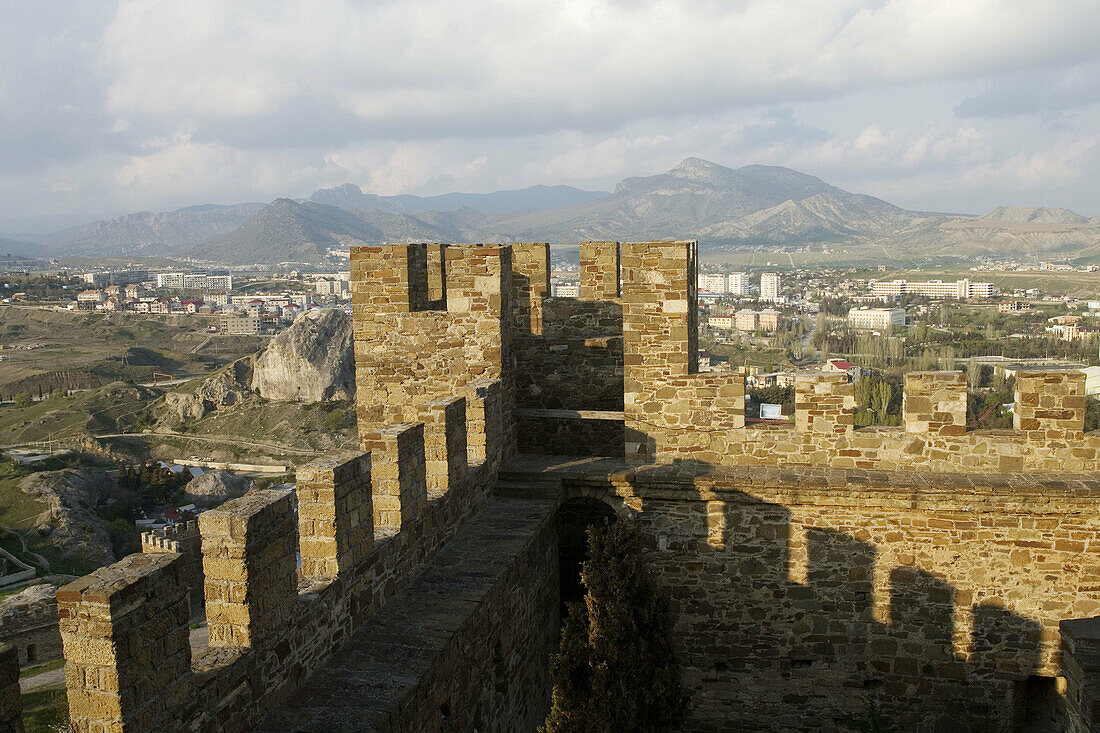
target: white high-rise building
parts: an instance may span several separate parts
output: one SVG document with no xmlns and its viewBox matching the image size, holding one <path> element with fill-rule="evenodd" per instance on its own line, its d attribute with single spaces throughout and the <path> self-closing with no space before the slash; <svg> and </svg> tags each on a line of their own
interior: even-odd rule
<svg viewBox="0 0 1100 733">
<path fill-rule="evenodd" d="M 203 290 L 207 289 L 220 290 L 232 290 L 232 274 L 187 273 L 179 272 L 170 272 L 168 273 L 157 273 L 156 278 L 156 288 L 175 289 L 190 289 Z"/>
<path fill-rule="evenodd" d="M 780 278 L 778 274 L 774 273 L 762 273 L 760 283 L 760 297 L 765 300 L 777 300 L 780 296 Z"/>
<path fill-rule="evenodd" d="M 729 280 L 727 275 L 723 274 L 700 274 L 698 277 L 698 286 L 699 290 L 715 293 L 725 294 L 729 292 Z"/>
<path fill-rule="evenodd" d="M 728 293 L 734 295 L 745 295 L 748 288 L 748 279 L 745 272 L 736 272 L 728 274 Z"/>
</svg>

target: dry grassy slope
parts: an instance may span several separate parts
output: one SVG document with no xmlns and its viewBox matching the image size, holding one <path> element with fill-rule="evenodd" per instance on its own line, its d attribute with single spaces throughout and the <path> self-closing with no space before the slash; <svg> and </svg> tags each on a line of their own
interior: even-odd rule
<svg viewBox="0 0 1100 733">
<path fill-rule="evenodd" d="M 0 362 L 0 392 L 9 398 L 16 392 L 23 391 L 36 395 L 39 386 L 48 392 L 51 388 L 80 389 L 122 379 L 149 381 L 154 370 L 176 375 L 197 374 L 209 371 L 215 363 L 223 363 L 255 350 L 261 343 L 257 338 L 217 337 L 196 354 L 192 351 L 205 342 L 208 335 L 204 331 L 211 321 L 193 316 L 151 316 L 55 311 L 24 307 L 0 306 L 0 344 L 6 360 Z"/>
<path fill-rule="evenodd" d="M 201 418 L 181 424 L 160 412 L 160 427 L 193 436 L 230 436 L 244 442 L 251 441 L 309 450 L 326 451 L 355 448 L 355 425 L 354 408 L 351 402 L 320 403 L 311 405 L 283 402 L 271 402 L 254 395 L 248 395 L 241 403 L 227 407 L 220 407 Z M 252 449 L 246 447 L 225 445 L 223 450 L 238 458 L 249 455 L 271 456 L 272 451 L 260 447 Z M 217 449 L 210 443 L 204 443 L 207 452 Z"/>
</svg>

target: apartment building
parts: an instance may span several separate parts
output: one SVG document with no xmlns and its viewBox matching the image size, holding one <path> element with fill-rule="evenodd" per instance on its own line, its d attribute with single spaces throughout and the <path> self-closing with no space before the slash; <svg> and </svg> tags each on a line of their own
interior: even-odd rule
<svg viewBox="0 0 1100 733">
<path fill-rule="evenodd" d="M 732 295 L 743 295 L 747 294 L 749 285 L 748 279 L 746 273 L 742 272 L 736 272 L 728 274 L 728 293 Z"/>
<path fill-rule="evenodd" d="M 706 291 L 714 293 L 725 294 L 729 292 L 729 279 L 727 274 L 700 274 L 698 277 L 698 289 L 701 291 Z"/>
<path fill-rule="evenodd" d="M 937 280 L 918 282 L 904 280 L 880 281 L 871 282 L 872 295 L 879 297 L 901 296 L 909 293 L 931 298 L 956 298 L 960 299 L 986 297 L 993 297 L 995 289 L 992 283 L 984 282 L 974 282 L 966 278 L 953 282 L 948 282 Z"/>
<path fill-rule="evenodd" d="M 847 319 L 849 327 L 856 330 L 884 331 L 891 327 L 905 327 L 905 308 L 863 308 L 853 308 L 849 310 Z"/>
<path fill-rule="evenodd" d="M 778 300 L 780 296 L 780 278 L 778 274 L 774 273 L 762 273 L 760 283 L 760 298 L 766 300 Z"/>
</svg>

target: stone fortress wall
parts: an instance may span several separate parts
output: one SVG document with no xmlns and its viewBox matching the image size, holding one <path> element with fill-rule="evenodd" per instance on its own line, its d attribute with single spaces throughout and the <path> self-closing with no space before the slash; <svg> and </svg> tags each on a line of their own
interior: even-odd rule
<svg viewBox="0 0 1100 733">
<path fill-rule="evenodd" d="M 201 609 L 203 604 L 203 587 L 204 583 L 202 567 L 201 538 L 197 521 L 192 520 L 140 533 L 142 553 L 146 554 L 159 553 L 178 553 L 184 556 L 186 582 L 191 593 L 192 608 Z"/>
<path fill-rule="evenodd" d="M 439 248 L 447 274 L 445 297 L 429 298 L 429 251 L 423 246 L 358 248 L 352 252 L 361 452 L 333 456 L 297 470 L 297 491 L 257 490 L 201 515 L 199 523 L 205 610 L 210 633 L 210 649 L 193 657 L 188 640 L 190 570 L 187 538 L 145 537 L 144 551 L 84 577 L 58 591 L 70 713 L 77 731 L 236 730 L 312 727 L 353 730 L 468 729 L 490 720 L 499 730 L 534 729 L 550 704 L 547 660 L 556 636 L 556 547 L 551 535 L 552 501 L 492 498 L 497 470 L 515 446 L 511 415 L 515 358 L 511 349 L 511 247 Z M 348 686 L 320 709 L 307 682 L 318 672 L 326 687 L 336 678 Z M 372 669 L 349 674 L 359 649 L 370 643 Z M 324 673 L 325 665 L 339 664 L 343 674 Z M 393 673 L 378 677 L 388 658 Z"/>
<path fill-rule="evenodd" d="M 20 667 L 32 666 L 59 659 L 62 655 L 62 645 L 57 622 L 57 606 L 55 602 L 44 600 L 40 603 L 8 609 L 0 616 L 0 643 L 9 643 L 14 647 Z"/>
<path fill-rule="evenodd" d="M 642 528 L 662 584 L 674 598 L 677 643 L 692 696 L 691 730 L 845 730 L 875 701 L 899 729 L 1095 731 L 1100 712 L 1098 515 L 1097 437 L 1083 432 L 1084 393 L 1075 374 L 1020 375 L 1016 430 L 967 432 L 964 381 L 956 372 L 907 375 L 904 428 L 854 429 L 852 390 L 841 375 L 807 375 L 798 379 L 794 426 L 745 425 L 743 381 L 736 374 L 698 371 L 694 242 L 581 243 L 581 298 L 548 298 L 548 245 L 393 245 L 352 249 L 360 451 L 299 469 L 297 494 L 258 490 L 204 515 L 200 527 L 211 649 L 194 659 L 187 644 L 185 552 L 134 555 L 59 591 L 71 711 L 79 729 L 531 730 L 548 704 L 547 657 L 557 633 L 557 563 L 552 524 L 556 507 L 599 500 Z M 300 581 L 292 559 L 301 551 Z"/>
</svg>

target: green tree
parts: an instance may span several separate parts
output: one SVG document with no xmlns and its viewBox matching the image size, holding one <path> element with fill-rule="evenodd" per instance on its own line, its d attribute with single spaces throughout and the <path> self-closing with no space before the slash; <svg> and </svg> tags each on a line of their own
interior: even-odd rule
<svg viewBox="0 0 1100 733">
<path fill-rule="evenodd" d="M 886 420 L 893 397 L 893 390 L 890 384 L 884 381 L 878 381 L 873 386 L 870 393 L 869 408 L 874 413 L 876 421 L 880 424 L 885 424 Z"/>
<path fill-rule="evenodd" d="M 17 393 L 14 398 L 14 403 L 17 408 L 25 408 L 30 406 L 32 402 L 30 395 L 26 393 Z"/>
<path fill-rule="evenodd" d="M 659 592 L 646 563 L 638 531 L 625 520 L 609 526 L 588 529 L 588 560 L 583 564 L 581 576 L 587 592 L 583 603 L 570 604 L 563 628 L 560 649 L 551 662 L 554 684 L 552 708 L 544 727 L 545 733 L 608 733 L 620 731 L 667 732 L 680 723 L 688 704 L 672 644 L 672 620 L 668 598 Z"/>
</svg>

